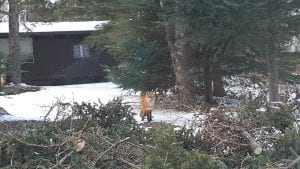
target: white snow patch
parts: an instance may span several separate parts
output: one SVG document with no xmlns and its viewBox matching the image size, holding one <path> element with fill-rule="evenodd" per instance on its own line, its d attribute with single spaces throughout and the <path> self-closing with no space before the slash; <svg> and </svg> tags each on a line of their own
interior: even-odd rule
<svg viewBox="0 0 300 169">
<path fill-rule="evenodd" d="M 4 109 L 13 116 L 4 116 L 0 117 L 0 121 L 3 120 L 43 120 L 45 115 L 49 111 L 50 107 L 54 104 L 59 100 L 66 103 L 79 102 L 77 103 L 85 102 L 98 103 L 99 100 L 104 104 L 116 97 L 122 98 L 124 103 L 127 103 L 133 106 L 133 111 L 135 114 L 134 118 L 140 123 L 143 123 L 139 115 L 139 93 L 133 93 L 127 90 L 123 90 L 116 85 L 110 82 L 100 83 L 84 84 L 76 85 L 54 86 L 43 86 L 40 91 L 32 92 L 28 92 L 15 95 L 0 96 L 0 107 L 4 108 Z M 179 112 L 175 110 L 160 110 L 154 109 L 152 113 L 154 122 L 164 122 L 179 126 L 190 123 L 193 121 L 195 113 Z M 49 116 L 51 120 L 55 119 L 56 114 L 54 110 L 54 113 Z"/>
<path fill-rule="evenodd" d="M 171 109 L 167 110 L 158 110 L 154 109 L 152 112 L 153 120 L 153 122 L 163 122 L 174 125 L 178 126 L 182 126 L 191 124 L 194 120 L 194 112 L 182 112 Z M 134 109 L 134 112 L 136 112 L 136 114 L 134 118 L 140 123 L 144 123 L 141 120 L 140 116 L 139 118 L 139 109 Z"/>
<path fill-rule="evenodd" d="M 94 83 L 92 84 L 75 85 L 55 86 L 46 86 L 42 87 L 42 90 L 35 92 L 28 92 L 16 95 L 0 96 L 0 106 L 13 116 L 12 120 L 13 119 L 36 120 L 41 120 L 49 110 L 49 108 L 59 100 L 63 102 L 98 102 L 99 98 L 102 103 L 106 103 L 114 98 L 122 95 L 125 91 L 119 88 L 113 83 Z M 50 118 L 54 120 L 55 114 L 51 114 Z"/>
</svg>

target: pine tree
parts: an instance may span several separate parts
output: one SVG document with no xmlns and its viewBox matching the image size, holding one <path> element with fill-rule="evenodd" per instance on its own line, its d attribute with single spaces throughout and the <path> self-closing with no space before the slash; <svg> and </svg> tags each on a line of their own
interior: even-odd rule
<svg viewBox="0 0 300 169">
<path fill-rule="evenodd" d="M 300 23 L 299 22 L 300 16 L 296 13 L 299 13 L 299 9 L 300 5 L 299 1 L 295 0 L 269 0 L 263 3 L 258 3 L 252 7 L 248 14 L 253 16 L 251 19 L 253 23 L 256 23 L 254 27 L 250 27 L 249 32 L 252 36 L 248 38 L 253 42 L 250 47 L 254 48 L 255 54 L 259 56 L 265 60 L 264 62 L 267 66 L 267 71 L 269 90 L 269 101 L 279 101 L 279 90 L 278 83 L 279 85 L 278 74 L 278 63 L 282 60 L 286 60 L 285 58 L 281 58 L 286 55 L 288 46 L 287 45 L 291 42 L 293 37 L 299 34 Z M 292 63 L 294 60 L 290 60 L 288 64 Z"/>
<path fill-rule="evenodd" d="M 164 31 L 157 14 L 157 8 L 153 8 L 158 5 L 155 1 L 135 2 L 128 0 L 132 3 L 125 1 L 120 2 L 119 7 L 110 12 L 120 11 L 116 15 L 112 17 L 111 23 L 97 33 L 89 37 L 87 40 L 90 44 L 107 46 L 120 65 L 110 68 L 109 73 L 109 78 L 114 82 L 124 88 L 129 89 L 133 89 L 137 91 L 151 91 L 155 90 L 162 91 L 166 90 L 174 86 L 174 76 L 172 70 L 170 56 L 165 38 Z"/>
</svg>

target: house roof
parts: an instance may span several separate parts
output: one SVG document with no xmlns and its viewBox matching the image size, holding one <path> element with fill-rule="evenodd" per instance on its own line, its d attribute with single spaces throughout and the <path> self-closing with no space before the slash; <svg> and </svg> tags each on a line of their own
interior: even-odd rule
<svg viewBox="0 0 300 169">
<path fill-rule="evenodd" d="M 30 22 L 20 23 L 20 25 L 19 29 L 20 33 L 42 33 L 61 32 L 79 32 L 90 31 L 94 31 L 100 28 L 104 25 L 108 23 L 108 21 L 81 21 L 79 22 Z M 9 33 L 9 31 L 8 22 L 2 22 L 4 23 L 0 23 L 0 34 L 5 34 Z"/>
</svg>

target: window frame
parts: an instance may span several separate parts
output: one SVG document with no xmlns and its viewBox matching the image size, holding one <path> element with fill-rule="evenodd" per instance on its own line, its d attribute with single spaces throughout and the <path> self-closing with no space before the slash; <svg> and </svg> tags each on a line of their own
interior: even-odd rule
<svg viewBox="0 0 300 169">
<path fill-rule="evenodd" d="M 35 58 L 33 52 L 33 41 L 32 37 L 23 37 L 25 38 L 21 38 L 19 42 L 20 48 L 20 54 L 23 59 L 22 62 L 22 64 L 29 63 L 35 63 Z M 4 51 L 0 51 L 2 53 L 6 55 L 10 54 L 9 53 L 9 39 L 7 38 L 0 38 L 0 41 L 1 39 L 2 43 L 5 43 L 4 48 L 8 48 Z M 30 46 L 30 50 L 25 50 L 26 51 L 31 51 L 29 52 L 24 52 L 24 49 L 26 49 L 22 46 L 25 46 L 26 42 L 28 42 L 30 43 L 29 48 Z"/>
<path fill-rule="evenodd" d="M 75 44 L 77 45 L 73 45 L 73 58 L 76 59 L 82 59 L 89 58 L 90 56 L 90 49 L 88 45 L 80 44 Z"/>
</svg>

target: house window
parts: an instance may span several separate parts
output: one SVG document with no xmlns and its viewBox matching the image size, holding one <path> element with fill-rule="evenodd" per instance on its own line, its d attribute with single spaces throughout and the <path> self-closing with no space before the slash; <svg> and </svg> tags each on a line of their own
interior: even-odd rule
<svg viewBox="0 0 300 169">
<path fill-rule="evenodd" d="M 74 58 L 86 58 L 90 57 L 90 51 L 88 46 L 86 45 L 73 45 L 73 48 Z"/>
<path fill-rule="evenodd" d="M 34 63 L 33 49 L 33 45 L 32 40 L 31 38 L 24 38 L 23 40 L 22 38 L 19 44 L 20 44 L 20 51 L 22 58 L 23 56 L 24 63 Z"/>
<path fill-rule="evenodd" d="M 20 49 L 20 53 L 24 63 L 34 63 L 33 48 L 32 42 L 32 38 L 23 38 L 19 41 Z M 8 39 L 0 39 L 0 53 L 7 55 L 9 54 L 9 43 Z"/>
</svg>

